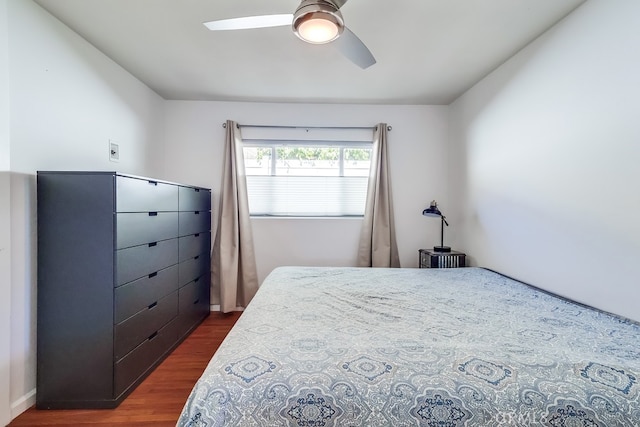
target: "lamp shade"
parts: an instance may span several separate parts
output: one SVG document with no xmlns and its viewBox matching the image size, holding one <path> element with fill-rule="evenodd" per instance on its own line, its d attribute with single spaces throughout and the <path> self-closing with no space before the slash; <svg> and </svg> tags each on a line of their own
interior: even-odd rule
<svg viewBox="0 0 640 427">
<path fill-rule="evenodd" d="M 437 204 L 434 199 L 434 201 L 432 201 L 430 207 L 423 210 L 422 215 L 426 216 L 437 217 L 441 217 L 442 215 L 441 211 L 438 209 Z"/>
<path fill-rule="evenodd" d="M 322 44 L 335 39 L 339 34 L 338 28 L 336 24 L 330 20 L 326 19 L 322 17 L 304 20 L 298 27 L 297 35 L 305 41 L 315 44 Z"/>
</svg>

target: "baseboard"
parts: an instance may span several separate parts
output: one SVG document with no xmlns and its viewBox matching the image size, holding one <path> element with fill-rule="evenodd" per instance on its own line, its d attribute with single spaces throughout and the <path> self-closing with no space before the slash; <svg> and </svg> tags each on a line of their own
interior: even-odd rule
<svg viewBox="0 0 640 427">
<path fill-rule="evenodd" d="M 210 311 L 214 312 L 218 312 L 221 311 L 220 305 L 219 304 L 217 305 L 210 305 Z M 244 311 L 244 308 L 242 307 L 236 307 L 234 311 Z"/>
<path fill-rule="evenodd" d="M 36 401 L 36 389 L 34 388 L 26 394 L 11 404 L 11 418 L 14 419 L 21 414 L 31 407 L 35 405 Z"/>
</svg>

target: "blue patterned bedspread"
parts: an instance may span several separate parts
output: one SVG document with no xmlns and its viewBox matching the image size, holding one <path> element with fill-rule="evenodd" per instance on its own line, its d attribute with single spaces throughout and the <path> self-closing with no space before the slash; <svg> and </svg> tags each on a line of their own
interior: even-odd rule
<svg viewBox="0 0 640 427">
<path fill-rule="evenodd" d="M 193 390 L 178 421 L 178 426 L 422 426 L 445 427 L 470 426 L 640 426 L 640 325 L 561 299 L 481 268 L 436 269 L 385 269 L 282 267 L 272 272 L 215 355 Z"/>
</svg>

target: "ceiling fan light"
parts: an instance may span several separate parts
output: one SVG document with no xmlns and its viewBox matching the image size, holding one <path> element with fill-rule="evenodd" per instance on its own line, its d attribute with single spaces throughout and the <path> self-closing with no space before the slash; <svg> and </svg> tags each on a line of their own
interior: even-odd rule
<svg viewBox="0 0 640 427">
<path fill-rule="evenodd" d="M 344 29 L 344 22 L 340 11 L 331 3 L 321 0 L 304 0 L 294 15 L 292 26 L 295 33 L 299 38 L 306 42 L 314 44 L 322 44 L 330 42 L 340 36 Z"/>
<path fill-rule="evenodd" d="M 329 42 L 336 39 L 339 34 L 339 27 L 333 22 L 324 18 L 311 18 L 300 23 L 297 33 L 300 38 L 310 43 L 317 44 L 321 44 Z"/>
</svg>

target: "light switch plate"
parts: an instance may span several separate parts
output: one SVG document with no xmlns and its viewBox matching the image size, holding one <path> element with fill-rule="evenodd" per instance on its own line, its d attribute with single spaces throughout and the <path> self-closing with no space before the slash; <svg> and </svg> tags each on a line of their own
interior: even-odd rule
<svg viewBox="0 0 640 427">
<path fill-rule="evenodd" d="M 119 148 L 119 144 L 111 140 L 109 142 L 109 157 L 110 161 L 114 162 L 118 162 L 120 153 Z"/>
</svg>

